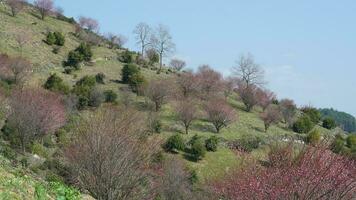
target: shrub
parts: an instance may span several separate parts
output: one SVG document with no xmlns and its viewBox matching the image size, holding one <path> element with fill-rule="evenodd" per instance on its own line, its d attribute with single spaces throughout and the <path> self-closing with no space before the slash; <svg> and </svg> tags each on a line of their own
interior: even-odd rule
<svg viewBox="0 0 356 200">
<path fill-rule="evenodd" d="M 57 46 L 55 46 L 52 51 L 54 54 L 58 54 L 59 53 L 61 48 Z"/>
<path fill-rule="evenodd" d="M 304 115 L 298 119 L 293 125 L 293 131 L 297 132 L 298 133 L 308 133 L 314 126 L 313 122 L 311 120 L 308 115 Z"/>
<path fill-rule="evenodd" d="M 191 151 L 190 151 L 193 158 L 197 161 L 201 159 L 205 156 L 206 152 L 205 144 L 203 140 L 199 139 L 197 139 L 193 141 L 191 145 Z"/>
<path fill-rule="evenodd" d="M 343 150 L 345 145 L 345 141 L 343 137 L 340 135 L 336 135 L 335 139 L 334 140 L 331 145 L 331 150 L 335 153 L 341 153 Z"/>
<path fill-rule="evenodd" d="M 219 140 L 216 136 L 213 136 L 211 137 L 205 141 L 205 146 L 207 150 L 207 151 L 211 151 L 213 152 L 217 151 L 218 144 Z"/>
<path fill-rule="evenodd" d="M 76 51 L 70 51 L 68 55 L 68 58 L 66 62 L 65 63 L 66 66 L 69 66 L 75 69 L 75 70 L 79 70 L 80 68 L 80 64 L 84 59 L 83 55 L 80 53 Z"/>
<path fill-rule="evenodd" d="M 156 118 L 156 119 L 153 120 L 151 124 L 152 128 L 152 130 L 156 133 L 161 133 L 162 128 L 162 124 L 160 120 Z"/>
<path fill-rule="evenodd" d="M 351 148 L 355 148 L 356 146 L 356 135 L 352 134 L 354 135 L 349 135 L 346 139 L 346 143 L 347 147 Z"/>
<path fill-rule="evenodd" d="M 37 142 L 34 142 L 31 147 L 32 154 L 36 154 L 44 158 L 48 158 L 48 152 L 46 148 L 44 146 Z"/>
<path fill-rule="evenodd" d="M 233 141 L 228 143 L 229 148 L 232 149 L 241 151 L 246 152 L 251 152 L 255 149 L 258 149 L 262 142 L 262 139 L 258 137 L 254 137 L 250 136 L 247 137 L 245 136 L 240 139 L 235 141 Z"/>
<path fill-rule="evenodd" d="M 118 96 L 117 93 L 116 93 L 112 90 L 106 90 L 105 92 L 104 90 L 105 102 L 109 103 L 113 103 L 116 102 Z"/>
<path fill-rule="evenodd" d="M 319 131 L 316 129 L 314 129 L 314 130 L 310 132 L 306 138 L 306 141 L 308 144 L 315 145 L 319 143 L 321 139 L 321 135 Z"/>
<path fill-rule="evenodd" d="M 180 150 L 184 150 L 185 148 L 185 144 L 183 139 L 180 135 L 176 134 L 177 135 L 174 135 L 170 137 L 169 137 L 164 146 L 166 151 L 175 152 L 179 151 Z"/>
<path fill-rule="evenodd" d="M 105 97 L 103 93 L 100 89 L 96 88 L 95 88 L 90 92 L 89 101 L 89 106 L 94 107 L 98 107 L 105 101 Z"/>
<path fill-rule="evenodd" d="M 90 61 L 92 57 L 93 53 L 92 52 L 91 47 L 90 45 L 85 43 L 81 43 L 79 46 L 79 47 L 76 48 L 75 51 L 80 53 L 83 57 L 84 61 Z"/>
<path fill-rule="evenodd" d="M 335 120 L 334 120 L 331 118 L 325 118 L 323 121 L 322 126 L 325 128 L 330 130 L 336 127 L 336 123 Z"/>
<path fill-rule="evenodd" d="M 56 38 L 53 32 L 49 32 L 47 35 L 46 39 L 46 43 L 49 45 L 51 45 L 55 44 L 56 40 Z"/>
<path fill-rule="evenodd" d="M 14 160 L 16 157 L 16 153 L 11 147 L 2 145 L 0 148 L 0 151 L 2 155 L 6 158 L 11 159 L 9 160 Z"/>
<path fill-rule="evenodd" d="M 122 82 L 126 84 L 129 84 L 131 88 L 132 88 L 134 92 L 137 92 L 139 87 L 145 83 L 145 79 L 143 75 L 141 73 L 137 65 L 133 64 L 128 64 L 124 66 L 122 70 Z"/>
<path fill-rule="evenodd" d="M 54 44 L 55 44 L 59 46 L 64 46 L 65 40 L 65 39 L 64 35 L 60 32 L 54 32 L 53 34 L 55 38 L 55 40 Z"/>
<path fill-rule="evenodd" d="M 133 62 L 133 58 L 132 53 L 128 51 L 124 51 L 119 57 L 119 61 L 125 63 L 129 64 Z"/>
<path fill-rule="evenodd" d="M 56 74 L 52 74 L 47 80 L 45 84 L 44 83 L 44 88 L 50 90 L 50 91 L 59 92 L 66 94 L 68 94 L 70 90 L 69 86 L 64 83 L 62 78 L 61 78 Z"/>
<path fill-rule="evenodd" d="M 315 124 L 318 124 L 321 119 L 321 114 L 318 109 L 311 107 L 305 107 L 301 109 L 305 115 L 309 116 L 310 120 Z"/>
<path fill-rule="evenodd" d="M 20 161 L 22 167 L 28 167 L 29 165 L 28 161 L 26 157 L 23 157 Z"/>
<path fill-rule="evenodd" d="M 96 78 L 96 82 L 100 84 L 105 84 L 104 81 L 105 77 L 106 77 L 104 73 L 99 73 L 94 77 Z"/>
</svg>

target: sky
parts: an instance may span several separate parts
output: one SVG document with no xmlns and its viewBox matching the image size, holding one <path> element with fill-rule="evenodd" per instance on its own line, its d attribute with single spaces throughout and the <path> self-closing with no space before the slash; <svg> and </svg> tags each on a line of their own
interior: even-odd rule
<svg viewBox="0 0 356 200">
<path fill-rule="evenodd" d="M 87 16 L 97 19 L 101 25 L 100 32 L 105 33 L 110 32 L 126 35 L 130 39 L 126 47 L 138 51 L 139 47 L 135 45 L 133 30 L 138 23 L 145 22 L 154 27 L 159 24 L 163 24 L 169 27 L 177 48 L 174 57 L 183 59 L 187 61 L 189 68 L 195 69 L 202 64 L 208 64 L 228 77 L 239 55 L 250 53 L 254 55 L 255 60 L 266 72 L 267 87 L 276 93 L 279 98 L 291 98 L 299 105 L 310 105 L 322 108 L 333 108 L 350 113 L 356 116 L 356 43 L 356 1 L 352 0 L 227 0 L 104 0 L 97 1 L 91 0 L 56 0 L 56 5 L 62 7 L 65 11 L 65 15 L 74 17 Z"/>
</svg>

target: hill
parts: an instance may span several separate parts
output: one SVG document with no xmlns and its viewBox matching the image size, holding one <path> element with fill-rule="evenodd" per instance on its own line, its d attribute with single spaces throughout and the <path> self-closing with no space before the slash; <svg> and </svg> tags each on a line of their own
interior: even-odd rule
<svg viewBox="0 0 356 200">
<path fill-rule="evenodd" d="M 327 117 L 334 119 L 339 126 L 344 130 L 350 133 L 356 131 L 356 118 L 353 116 L 347 113 L 338 111 L 332 108 L 328 109 L 320 109 L 321 115 L 322 113 L 322 118 L 329 118 Z"/>
</svg>

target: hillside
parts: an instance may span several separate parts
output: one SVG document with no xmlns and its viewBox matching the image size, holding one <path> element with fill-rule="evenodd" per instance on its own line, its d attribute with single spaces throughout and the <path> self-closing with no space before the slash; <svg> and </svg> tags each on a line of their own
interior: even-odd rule
<svg viewBox="0 0 356 200">
<path fill-rule="evenodd" d="M 323 118 L 330 118 L 334 119 L 339 126 L 343 128 L 343 130 L 344 130 L 351 133 L 356 131 L 356 121 L 355 117 L 347 113 L 338 111 L 334 109 L 330 108 L 332 109 L 320 109 L 320 111 L 322 115 Z"/>
<path fill-rule="evenodd" d="M 95 137 L 100 134 L 95 129 L 96 124 L 105 131 L 112 131 L 110 128 L 115 120 L 120 120 L 121 115 L 107 115 L 114 118 L 103 118 L 101 111 L 109 108 L 125 117 L 140 116 L 137 124 L 132 122 L 134 131 L 146 133 L 143 138 L 125 138 L 129 145 L 137 139 L 142 143 L 156 141 L 162 145 L 154 156 L 161 156 L 153 174 L 162 174 L 163 162 L 172 157 L 184 163 L 184 170 L 197 180 L 188 187 L 193 188 L 203 188 L 205 184 L 224 177 L 243 165 L 245 152 L 260 163 L 267 162 L 271 144 L 295 141 L 299 144 L 309 143 L 309 133 L 317 133 L 319 137 L 315 140 L 332 139 L 338 134 L 344 136 L 344 131 L 338 128 L 329 130 L 322 127 L 320 121 L 311 124 L 309 130 L 298 133 L 293 131 L 293 124 L 287 125 L 287 120 L 281 120 L 282 116 L 267 125 L 263 118 L 269 109 L 264 109 L 257 103 L 249 112 L 235 88 L 230 95 L 221 95 L 225 83 L 219 85 L 219 91 L 207 97 L 195 96 L 191 97 L 197 111 L 187 134 L 177 115 L 177 105 L 183 98 L 176 94 L 176 86 L 167 87 L 176 84 L 176 80 L 185 74 L 166 67 L 158 74 L 158 63 L 149 66 L 141 65 L 136 61 L 137 53 L 129 51 L 135 60 L 127 64 L 119 60 L 120 56 L 127 52 L 124 48 L 109 48 L 104 38 L 99 45 L 91 45 L 93 55 L 90 62 L 83 62 L 80 69 L 70 74 L 64 73 L 63 62 L 67 60 L 68 53 L 86 41 L 75 35 L 75 25 L 50 15 L 44 20 L 40 19 L 34 7 L 28 6 L 15 17 L 11 16 L 6 5 L 0 4 L 0 54 L 24 57 L 32 63 L 33 71 L 27 81 L 24 88 L 35 92 L 35 88 L 42 88 L 48 78 L 53 74 L 58 75 L 69 88 L 67 92 L 55 93 L 64 98 L 75 96 L 78 100 L 69 108 L 57 104 L 56 96 L 42 92 L 34 93 L 39 95 L 46 94 L 52 102 L 37 107 L 46 110 L 53 102 L 55 110 L 47 113 L 65 113 L 59 117 L 55 118 L 61 126 L 51 125 L 55 134 L 48 134 L 42 137 L 38 136 L 21 150 L 18 139 L 13 138 L 16 132 L 13 127 L 8 127 L 6 115 L 0 111 L 0 153 L 0 199 L 39 199 L 35 195 L 43 195 L 50 199 L 89 199 L 89 196 L 81 195 L 79 191 L 92 194 L 91 188 L 81 188 L 78 182 L 74 183 L 67 175 L 74 172 L 65 158 L 68 148 L 74 154 L 80 150 L 75 143 L 81 128 L 88 132 L 93 131 Z M 104 83 L 93 83 L 101 92 L 111 90 L 118 95 L 118 100 L 101 102 L 94 106 L 89 104 L 79 108 L 81 93 L 87 92 L 91 98 L 93 87 L 80 88 L 82 78 L 86 76 L 94 77 L 100 73 L 104 73 Z M 123 82 L 122 72 L 123 66 L 135 65 L 145 79 L 142 84 L 145 91 L 163 88 L 157 96 L 166 95 L 159 110 L 154 110 L 155 103 L 149 95 L 139 93 Z M 235 118 L 228 122 L 224 122 L 220 132 L 207 117 L 205 104 L 216 95 L 222 104 L 215 107 L 230 107 Z M 202 145 L 205 155 L 198 159 L 192 159 L 191 151 L 195 139 L 205 141 L 217 137 L 217 149 L 213 151 L 206 151 L 206 144 Z M 54 47 L 45 42 L 48 32 L 61 32 L 65 37 L 65 43 L 58 53 L 53 52 Z M 172 137 L 177 135 L 183 138 L 184 148 L 168 151 L 163 144 Z M 9 91 L 2 96 L 11 97 L 17 87 L 0 79 L 1 85 Z M 308 114 L 301 111 L 294 105 L 293 123 L 303 117 L 310 121 Z M 270 98 L 269 107 L 280 112 L 280 101 Z M 151 181 L 151 175 L 141 180 L 138 185 L 143 187 L 152 182 L 156 184 L 161 181 Z M 92 158 L 101 160 L 93 164 L 100 164 L 102 158 L 111 158 L 100 153 L 112 150 L 104 149 Z M 219 73 L 209 68 L 209 72 L 215 73 L 221 82 L 226 81 Z M 92 119 L 93 121 L 85 126 L 78 120 Z M 18 41 L 20 37 L 27 37 L 26 42 L 21 46 Z M 150 161 L 137 168 L 147 170 Z M 0 108 L 8 109 L 7 101 L 2 105 L 0 100 Z M 333 116 L 329 112 L 322 110 L 323 116 Z M 157 81 L 157 87 L 149 87 L 153 81 Z M 121 131 L 120 127 L 113 126 L 114 131 Z M 147 131 L 145 127 L 137 127 L 148 125 L 152 130 Z M 202 76 L 196 83 L 210 76 Z M 115 141 L 116 135 L 107 134 Z M 199 77 L 198 71 L 191 76 Z M 195 88 L 194 93 L 202 92 Z M 128 148 L 127 151 L 140 151 Z M 347 144 L 343 141 L 341 149 Z M 77 160 L 75 155 L 69 159 Z M 346 147 L 351 152 L 353 147 Z M 40 101 L 46 103 L 46 98 Z M 100 168 L 100 173 L 106 170 Z M 257 87 L 256 91 L 263 91 Z M 16 97 L 9 100 L 16 101 Z M 33 161 L 34 156 L 39 159 Z M 113 155 L 119 152 L 113 151 Z M 91 128 L 95 130 L 85 130 Z"/>
</svg>

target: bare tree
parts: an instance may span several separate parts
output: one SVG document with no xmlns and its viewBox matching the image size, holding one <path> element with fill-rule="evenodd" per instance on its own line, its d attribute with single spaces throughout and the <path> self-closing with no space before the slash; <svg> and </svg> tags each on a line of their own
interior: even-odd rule
<svg viewBox="0 0 356 200">
<path fill-rule="evenodd" d="M 238 61 L 236 63 L 238 64 L 232 69 L 234 75 L 245 83 L 246 87 L 248 87 L 251 85 L 255 85 L 260 86 L 264 84 L 265 84 L 264 77 L 264 72 L 259 65 L 255 63 L 253 56 L 251 54 L 243 55 L 242 55 Z"/>
<path fill-rule="evenodd" d="M 189 127 L 190 127 L 192 123 L 197 117 L 197 109 L 195 104 L 193 100 L 191 99 L 184 99 L 177 104 L 175 110 L 177 117 L 178 120 L 183 124 L 185 129 L 185 133 L 188 134 Z"/>
<path fill-rule="evenodd" d="M 259 89 L 258 87 L 254 85 L 250 85 L 248 88 L 245 83 L 241 81 L 239 81 L 238 84 L 237 92 L 239 95 L 242 101 L 246 107 L 246 111 L 249 112 L 259 103 L 257 94 Z"/>
<path fill-rule="evenodd" d="M 11 13 L 13 17 L 14 17 L 23 9 L 26 2 L 25 0 L 7 0 L 7 3 L 11 9 Z"/>
<path fill-rule="evenodd" d="M 155 49 L 150 48 L 152 49 L 147 49 L 146 52 L 146 56 L 149 61 L 149 64 L 152 65 L 159 62 L 159 56 Z"/>
<path fill-rule="evenodd" d="M 264 111 L 270 104 L 271 104 L 274 99 L 276 99 L 276 95 L 272 92 L 266 89 L 258 89 L 257 92 L 258 105 L 260 105 Z"/>
<path fill-rule="evenodd" d="M 53 133 L 59 128 L 65 124 L 66 120 L 65 106 L 63 105 L 61 97 L 56 94 L 47 91 L 43 89 L 27 89 L 23 90 L 15 91 L 10 98 L 10 102 L 11 112 L 8 118 L 9 126 L 13 128 L 18 136 L 21 143 L 21 146 L 24 152 L 27 144 L 34 139 L 38 138 L 41 139 L 44 134 Z"/>
<path fill-rule="evenodd" d="M 136 42 L 141 48 L 141 55 L 144 56 L 144 54 L 146 47 L 150 45 L 150 42 L 152 30 L 151 30 L 150 26 L 145 23 L 141 22 L 143 23 L 140 23 L 136 26 L 134 31 L 132 32 L 135 34 Z"/>
<path fill-rule="evenodd" d="M 178 96 L 182 96 L 186 98 L 186 97 L 193 96 L 197 91 L 198 84 L 197 81 L 197 77 L 191 72 L 186 72 L 181 74 L 177 77 L 176 82 L 177 89 L 179 93 Z"/>
<path fill-rule="evenodd" d="M 205 100 L 218 97 L 223 94 L 223 82 L 222 75 L 218 72 L 214 70 L 208 65 L 204 65 L 200 66 L 196 75 L 198 87 L 199 94 L 201 98 Z"/>
<path fill-rule="evenodd" d="M 25 81 L 28 77 L 32 71 L 32 67 L 31 63 L 27 60 L 21 57 L 15 57 L 10 59 L 10 63 L 8 65 L 8 69 L 10 70 L 13 82 L 18 85 L 20 84 L 24 84 Z"/>
<path fill-rule="evenodd" d="M 112 49 L 116 47 L 121 48 L 123 47 L 128 40 L 125 36 L 121 35 L 116 35 L 112 33 L 108 33 L 107 36 L 106 36 L 109 41 L 110 48 Z"/>
<path fill-rule="evenodd" d="M 227 77 L 223 82 L 224 82 L 224 94 L 225 98 L 229 97 L 237 87 L 237 80 L 235 78 L 231 77 Z"/>
<path fill-rule="evenodd" d="M 156 112 L 160 110 L 163 104 L 166 103 L 167 100 L 170 95 L 170 82 L 167 80 L 152 80 L 148 85 L 146 90 L 145 93 L 148 98 L 155 104 L 155 110 Z"/>
<path fill-rule="evenodd" d="M 166 55 L 167 56 L 175 51 L 175 45 L 172 40 L 172 37 L 167 27 L 163 25 L 159 25 L 155 32 L 151 37 L 150 41 L 152 48 L 154 48 L 159 55 L 160 57 L 160 67 L 159 72 L 161 71 L 163 64 L 163 59 Z"/>
<path fill-rule="evenodd" d="M 35 7 L 39 10 L 41 17 L 42 20 L 44 20 L 47 15 L 53 10 L 54 4 L 52 0 L 36 0 L 34 3 Z"/>
<path fill-rule="evenodd" d="M 281 119 L 281 115 L 280 111 L 278 107 L 273 105 L 269 105 L 266 109 L 261 115 L 260 117 L 264 122 L 265 128 L 265 132 L 267 132 L 268 128 L 273 124 L 277 124 Z"/>
<path fill-rule="evenodd" d="M 285 122 L 290 127 L 291 127 L 295 120 L 295 117 L 297 113 L 297 107 L 293 100 L 287 99 L 282 99 L 279 104 L 281 112 L 282 115 Z"/>
<path fill-rule="evenodd" d="M 217 132 L 218 134 L 222 128 L 227 126 L 236 120 L 237 115 L 232 107 L 230 106 L 223 100 L 220 100 L 216 99 L 214 100 L 210 100 L 205 106 L 205 110 L 207 114 L 207 120 L 213 124 Z"/>
<path fill-rule="evenodd" d="M 79 19 L 79 24 L 83 29 L 85 28 L 92 32 L 98 31 L 99 29 L 99 25 L 98 21 L 92 18 L 80 16 Z"/>
<path fill-rule="evenodd" d="M 75 177 L 82 188 L 88 190 L 93 197 L 97 199 L 107 200 L 128 199 L 142 199 L 144 186 L 143 182 L 148 178 L 147 166 L 149 166 L 152 155 L 156 152 L 157 146 L 156 142 L 148 140 L 144 134 L 142 116 L 136 111 L 126 108 L 121 108 L 107 107 L 83 118 L 76 128 L 76 138 L 70 146 L 65 151 L 65 156 L 75 170 Z"/>
<path fill-rule="evenodd" d="M 174 70 L 179 71 L 180 71 L 186 66 L 186 62 L 182 60 L 178 59 L 173 59 L 170 61 L 170 65 Z"/>
<path fill-rule="evenodd" d="M 21 54 L 23 53 L 23 49 L 26 44 L 32 39 L 32 34 L 28 32 L 24 33 L 26 32 L 20 32 L 15 35 L 15 39 L 19 46 Z"/>
</svg>

